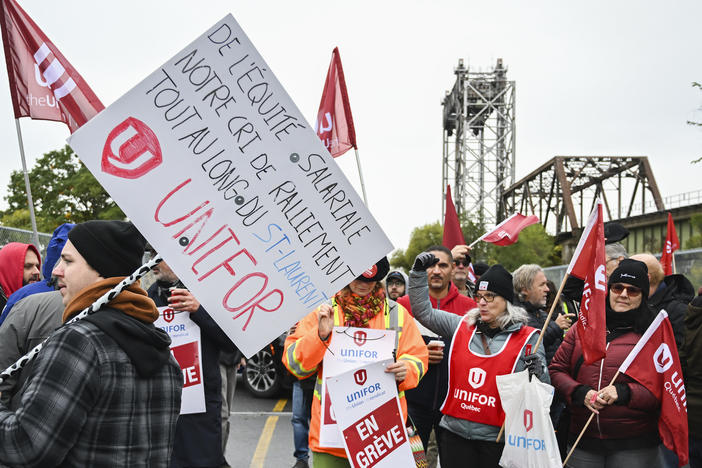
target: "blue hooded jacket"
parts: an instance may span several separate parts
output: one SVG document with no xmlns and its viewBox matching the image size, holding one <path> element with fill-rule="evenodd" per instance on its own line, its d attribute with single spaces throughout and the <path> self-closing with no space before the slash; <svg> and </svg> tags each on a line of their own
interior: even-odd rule
<svg viewBox="0 0 702 468">
<path fill-rule="evenodd" d="M 30 295 L 40 293 L 52 291 L 56 289 L 50 284 L 52 270 L 60 257 L 61 252 L 68 238 L 68 232 L 76 225 L 72 223 L 64 223 L 55 229 L 47 247 L 45 258 L 42 267 L 43 280 L 26 285 L 14 292 L 8 299 L 7 303 L 0 316 L 0 325 L 1 325 L 14 305 L 22 299 Z"/>
</svg>

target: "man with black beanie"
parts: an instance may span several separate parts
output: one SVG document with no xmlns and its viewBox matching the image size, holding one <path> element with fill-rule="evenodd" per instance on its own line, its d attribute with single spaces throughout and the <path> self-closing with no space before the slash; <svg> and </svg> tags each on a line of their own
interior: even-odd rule
<svg viewBox="0 0 702 468">
<path fill-rule="evenodd" d="M 48 340 L 34 362 L 18 409 L 12 412 L 0 403 L 0 463 L 12 466 L 167 466 L 170 458 L 183 383 L 181 370 L 170 352 L 168 335 L 152 324 L 159 314 L 153 302 L 136 282 L 124 290 L 98 311 L 80 321 L 60 327 Z M 53 271 L 65 305 L 64 324 L 140 267 L 146 241 L 131 223 L 119 221 L 90 221 L 78 225 L 70 232 L 59 263 Z"/>
</svg>

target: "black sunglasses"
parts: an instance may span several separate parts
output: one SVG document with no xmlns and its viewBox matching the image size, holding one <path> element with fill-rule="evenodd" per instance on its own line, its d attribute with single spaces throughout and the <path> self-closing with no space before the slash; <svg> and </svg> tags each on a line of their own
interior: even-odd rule
<svg viewBox="0 0 702 468">
<path fill-rule="evenodd" d="M 469 258 L 461 258 L 463 259 L 454 260 L 454 264 L 459 265 L 463 265 L 461 266 L 467 267 L 470 265 L 471 261 Z"/>
</svg>

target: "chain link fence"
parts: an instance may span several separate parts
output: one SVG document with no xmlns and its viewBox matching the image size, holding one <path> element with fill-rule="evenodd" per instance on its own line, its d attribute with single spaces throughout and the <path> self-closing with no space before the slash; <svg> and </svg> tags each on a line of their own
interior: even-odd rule
<svg viewBox="0 0 702 468">
<path fill-rule="evenodd" d="M 690 280 L 696 291 L 702 284 L 702 248 L 680 251 L 676 251 L 674 255 L 676 269 L 676 273 L 682 274 Z M 551 267 L 544 268 L 545 275 L 558 286 L 561 282 L 568 265 L 560 265 Z M 660 259 L 660 255 L 655 256 Z"/>
<path fill-rule="evenodd" d="M 19 242 L 33 244 L 33 235 L 32 231 L 2 226 L 0 226 L 0 248 L 11 242 Z M 50 234 L 40 232 L 38 234 L 40 246 L 37 246 L 43 258 L 46 248 L 47 247 L 52 235 Z"/>
</svg>

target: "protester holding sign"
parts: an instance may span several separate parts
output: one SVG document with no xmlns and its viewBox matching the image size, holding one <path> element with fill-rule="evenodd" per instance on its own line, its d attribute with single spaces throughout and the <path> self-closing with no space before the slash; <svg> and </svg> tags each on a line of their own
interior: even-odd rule
<svg viewBox="0 0 702 468">
<path fill-rule="evenodd" d="M 171 453 L 183 382 L 181 370 L 170 352 L 168 334 L 152 325 L 158 316 L 157 308 L 137 282 L 110 299 L 108 304 L 81 320 L 61 327 L 50 337 L 33 362 L 19 408 L 12 412 L 0 402 L 0 465 L 19 466 L 95 466 L 132 467 L 138 464 L 159 467 L 167 467 Z M 53 271 L 65 305 L 63 323 L 67 322 L 134 272 L 141 264 L 145 240 L 131 223 L 119 221 L 90 221 L 78 225 L 70 231 L 58 265 Z"/>
<path fill-rule="evenodd" d="M 396 333 L 396 362 L 388 366 L 386 371 L 394 373 L 399 387 L 402 411 L 405 418 L 407 413 L 404 391 L 415 387 L 423 375 L 428 364 L 428 352 L 415 323 L 404 308 L 387 297 L 381 281 L 389 270 L 388 258 L 383 258 L 336 294 L 329 303 L 325 303 L 301 320 L 295 332 L 286 339 L 283 361 L 287 368 L 298 378 L 305 378 L 317 372 L 318 376 L 312 407 L 309 441 L 313 456 L 313 466 L 317 468 L 349 466 L 343 447 L 325 447 L 320 444 L 321 394 L 323 375 L 322 362 L 330 344 L 334 326 L 342 326 L 375 329 L 379 330 L 394 329 Z M 341 359 L 339 354 L 328 358 Z"/>
<path fill-rule="evenodd" d="M 606 303 L 607 349 L 605 358 L 585 365 L 580 341 L 574 327 L 568 332 L 549 368 L 553 384 L 565 399 L 571 413 L 570 436 L 569 445 L 572 445 L 592 412 L 596 413 L 596 420 L 590 425 L 574 451 L 568 465 L 574 467 L 618 466 L 622 467 L 657 466 L 657 455 L 660 442 L 657 425 L 659 402 L 649 390 L 626 374 L 619 374 L 614 385 L 609 384 L 619 368 L 652 321 L 653 315 L 648 306 L 649 282 L 647 266 L 642 262 L 624 258 L 608 279 L 608 299 Z"/>
<path fill-rule="evenodd" d="M 483 274 L 478 282 L 475 298 L 479 308 L 472 309 L 463 317 L 432 308 L 429 298 L 426 270 L 439 260 L 432 254 L 426 252 L 418 255 L 410 275 L 409 295 L 414 316 L 420 323 L 441 336 L 453 336 L 449 357 L 449 391 L 441 409 L 443 415 L 440 425 L 439 443 L 442 468 L 475 467 L 498 467 L 504 444 L 495 442 L 505 416 L 496 386 L 496 376 L 526 369 L 543 381 L 548 382 L 543 347 L 530 354 L 538 338 L 538 331 L 526 325 L 529 317 L 524 310 L 513 305 L 514 293 L 511 274 L 500 265 L 494 265 Z"/>
<path fill-rule="evenodd" d="M 189 313 L 191 318 L 200 329 L 200 336 L 202 367 L 200 378 L 204 384 L 206 412 L 197 414 L 181 414 L 176 427 L 174 448 L 171 458 L 170 468 L 198 466 L 199 467 L 219 467 L 226 463 L 222 452 L 221 397 L 221 375 L 219 369 L 220 350 L 236 350 L 234 344 L 214 321 L 196 299 L 182 284 L 166 262 L 162 261 L 152 269 L 157 281 L 149 288 L 148 293 L 158 307 L 168 306 L 178 313 Z"/>
</svg>

